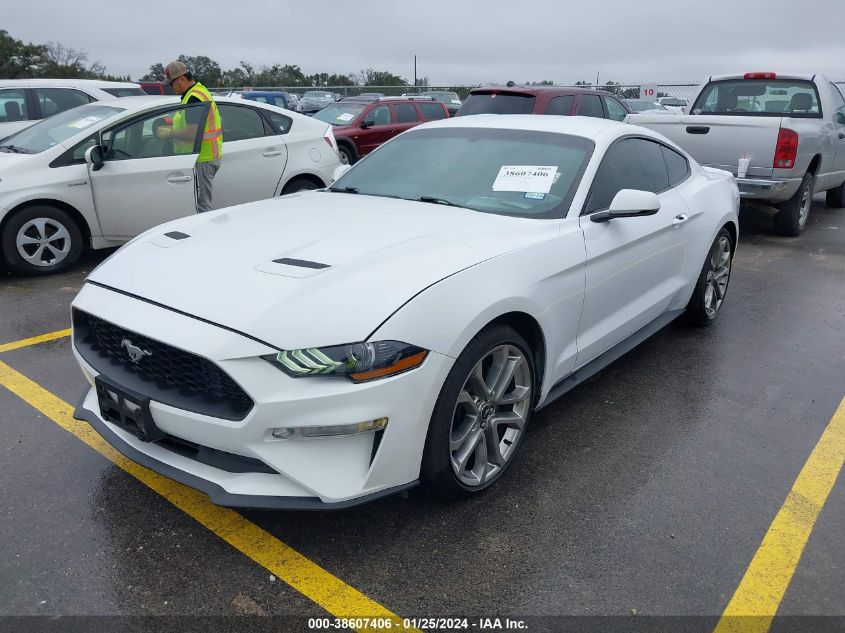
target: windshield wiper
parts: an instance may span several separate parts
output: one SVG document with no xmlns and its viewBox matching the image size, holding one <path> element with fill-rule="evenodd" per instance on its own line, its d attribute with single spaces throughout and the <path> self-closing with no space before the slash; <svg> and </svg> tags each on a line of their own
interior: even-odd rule
<svg viewBox="0 0 845 633">
<path fill-rule="evenodd" d="M 421 196 L 418 201 L 422 202 L 438 204 L 461 208 L 468 208 L 464 206 L 457 204 L 448 200 L 444 198 L 435 197 L 431 196 Z"/>
<path fill-rule="evenodd" d="M 328 190 L 332 192 L 348 193 L 353 194 L 358 194 L 360 189 L 350 186 L 341 188 L 337 187 L 329 187 Z"/>
<path fill-rule="evenodd" d="M 30 154 L 31 152 L 24 148 L 9 144 L 10 145 L 0 145 L 0 150 L 6 150 L 9 152 L 24 154 Z"/>
</svg>

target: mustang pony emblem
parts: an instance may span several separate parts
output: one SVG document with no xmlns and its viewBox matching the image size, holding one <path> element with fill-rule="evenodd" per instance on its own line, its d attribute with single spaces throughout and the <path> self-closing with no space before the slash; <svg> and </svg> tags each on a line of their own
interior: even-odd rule
<svg viewBox="0 0 845 633">
<path fill-rule="evenodd" d="M 139 347 L 134 345 L 125 337 L 121 342 L 121 347 L 126 349 L 130 359 L 133 363 L 137 363 L 145 356 L 151 356 L 151 353 Z"/>
</svg>

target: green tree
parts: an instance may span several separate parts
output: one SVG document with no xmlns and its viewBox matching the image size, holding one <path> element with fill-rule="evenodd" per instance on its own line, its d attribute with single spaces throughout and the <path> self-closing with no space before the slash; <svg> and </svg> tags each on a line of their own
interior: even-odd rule
<svg viewBox="0 0 845 633">
<path fill-rule="evenodd" d="M 409 85 L 407 80 L 402 77 L 386 71 L 377 71 L 373 68 L 369 68 L 360 72 L 357 77 L 359 85 L 370 86 L 405 86 Z"/>
<path fill-rule="evenodd" d="M 10 36 L 7 31 L 0 29 L 0 78 L 7 79 L 37 77 L 40 73 L 40 67 L 43 62 L 44 47 L 40 45 L 25 43 Z"/>
<path fill-rule="evenodd" d="M 327 81 L 327 85 L 332 86 L 353 86 L 357 85 L 354 77 L 350 75 L 338 74 L 329 74 Z"/>
<path fill-rule="evenodd" d="M 183 62 L 191 72 L 194 80 L 199 82 L 207 86 L 220 86 L 223 73 L 218 63 L 206 56 L 189 56 L 182 54 L 178 56 L 178 60 Z"/>
<path fill-rule="evenodd" d="M 98 62 L 88 63 L 88 55 L 86 51 L 72 48 L 56 42 L 50 42 L 43 46 L 42 61 L 40 68 L 40 75 L 44 77 L 57 78 L 102 78 L 105 74 L 106 67 Z"/>
<path fill-rule="evenodd" d="M 150 66 L 148 71 L 145 75 L 140 78 L 140 81 L 157 81 L 159 82 L 164 81 L 164 68 L 163 64 L 159 63 L 155 63 Z"/>
</svg>

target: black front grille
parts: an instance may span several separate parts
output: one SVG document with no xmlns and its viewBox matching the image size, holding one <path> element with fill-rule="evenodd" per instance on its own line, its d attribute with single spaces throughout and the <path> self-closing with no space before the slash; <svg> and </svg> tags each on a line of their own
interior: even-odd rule
<svg viewBox="0 0 845 633">
<path fill-rule="evenodd" d="M 243 419 L 252 407 L 253 401 L 240 386 L 218 366 L 209 360 L 121 327 L 77 309 L 73 310 L 74 342 L 78 351 L 94 369 L 121 384 L 160 402 L 199 413 L 234 420 Z M 131 359 L 133 352 L 137 360 Z"/>
</svg>

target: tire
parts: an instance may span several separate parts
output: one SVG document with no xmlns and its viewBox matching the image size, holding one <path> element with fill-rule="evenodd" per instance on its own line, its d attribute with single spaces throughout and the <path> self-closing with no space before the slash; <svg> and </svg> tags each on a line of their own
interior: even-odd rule
<svg viewBox="0 0 845 633">
<path fill-rule="evenodd" d="M 709 326 L 715 321 L 726 296 L 730 279 L 734 246 L 729 232 L 726 228 L 722 228 L 716 237 L 709 250 L 691 298 L 687 306 L 685 316 L 689 323 L 699 326 Z"/>
<path fill-rule="evenodd" d="M 797 237 L 805 227 L 812 205 L 814 178 L 813 174 L 808 171 L 804 176 L 797 192 L 791 199 L 777 206 L 781 210 L 774 216 L 775 229 L 779 234 L 792 237 Z"/>
<path fill-rule="evenodd" d="M 0 236 L 3 258 L 10 269 L 23 274 L 34 276 L 53 274 L 66 270 L 78 260 L 83 248 L 83 240 L 81 231 L 75 220 L 66 211 L 50 206 L 39 205 L 26 208 L 13 214 L 6 223 Z"/>
<path fill-rule="evenodd" d="M 341 164 L 353 165 L 359 159 L 355 149 L 347 143 L 338 143 L 338 151 Z"/>
<path fill-rule="evenodd" d="M 443 384 L 432 414 L 422 460 L 421 478 L 426 485 L 442 496 L 452 499 L 468 498 L 481 493 L 495 483 L 513 462 L 528 425 L 536 391 L 534 358 L 531 349 L 523 337 L 508 326 L 498 325 L 484 330 L 473 338 L 458 358 Z M 507 379 L 497 372 L 503 368 L 514 368 Z M 476 379 L 479 374 L 484 385 Z"/>
<path fill-rule="evenodd" d="M 302 191 L 320 189 L 324 185 L 320 185 L 307 178 L 297 177 L 288 182 L 283 189 L 282 195 L 286 195 L 292 193 Z"/>
<path fill-rule="evenodd" d="M 845 207 L 845 181 L 839 187 L 826 191 L 826 206 L 830 208 L 841 208 Z"/>
</svg>

